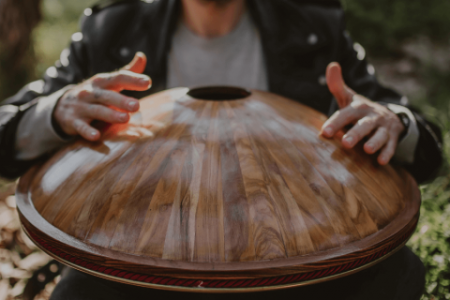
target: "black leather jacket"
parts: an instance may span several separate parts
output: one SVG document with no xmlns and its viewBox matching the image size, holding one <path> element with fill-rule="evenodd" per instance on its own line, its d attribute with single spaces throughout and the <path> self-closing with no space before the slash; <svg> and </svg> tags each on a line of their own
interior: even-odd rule
<svg viewBox="0 0 450 300">
<path fill-rule="evenodd" d="M 82 37 L 78 34 L 69 47 L 70 52 L 64 64 L 56 63 L 57 76 L 44 75 L 45 85 L 42 94 L 32 90 L 28 85 L 12 97 L 6 100 L 0 108 L 0 175 L 9 178 L 20 177 L 35 161 L 20 161 L 15 159 L 15 134 L 20 120 L 26 110 L 42 96 L 49 95 L 69 84 L 77 83 L 98 73 L 112 71 L 121 67 L 130 62 L 136 50 L 144 52 L 149 57 L 145 73 L 153 79 L 153 87 L 147 92 L 124 92 L 137 98 L 166 89 L 167 63 L 172 34 L 176 27 L 181 5 L 179 0 L 161 0 L 149 1 L 130 0 L 119 1 L 105 8 L 94 7 L 91 11 L 87 10 L 81 22 Z M 337 1 L 263 0 L 247 0 L 249 12 L 260 32 L 267 70 L 270 91 L 306 104 L 326 114 L 330 114 L 338 108 L 324 81 L 325 70 L 329 62 L 337 61 L 342 65 L 345 82 L 354 90 L 372 100 L 399 104 L 401 96 L 392 90 L 382 87 L 368 70 L 367 61 L 358 59 L 351 39 L 345 31 L 344 12 Z M 441 134 L 438 128 L 416 113 L 420 134 L 419 142 L 415 155 L 415 164 L 406 167 L 419 182 L 432 178 L 436 173 L 442 161 L 441 146 Z"/>
</svg>

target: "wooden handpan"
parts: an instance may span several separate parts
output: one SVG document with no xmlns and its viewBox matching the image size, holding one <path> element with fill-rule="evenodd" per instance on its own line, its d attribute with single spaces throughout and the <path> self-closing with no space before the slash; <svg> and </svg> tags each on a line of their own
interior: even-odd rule
<svg viewBox="0 0 450 300">
<path fill-rule="evenodd" d="M 62 263 L 96 276 L 124 283 L 155 288 L 201 292 L 238 292 L 276 289 L 316 283 L 348 275 L 378 263 L 404 245 L 416 227 L 419 214 L 420 194 L 414 179 L 400 167 L 380 166 L 360 149 L 345 150 L 338 139 L 324 139 L 318 135 L 326 116 L 294 101 L 273 94 L 227 87 L 193 89 L 179 88 L 162 92 L 141 100 L 141 110 L 133 115 L 129 123 L 107 127 L 100 142 L 92 143 L 80 139 L 65 147 L 45 162 L 33 168 L 20 179 L 17 194 L 17 202 L 23 227 L 32 240 L 42 249 Z"/>
</svg>

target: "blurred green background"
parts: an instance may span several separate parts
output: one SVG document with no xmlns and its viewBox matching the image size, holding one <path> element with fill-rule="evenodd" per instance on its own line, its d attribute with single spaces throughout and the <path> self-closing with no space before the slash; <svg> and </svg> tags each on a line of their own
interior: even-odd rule
<svg viewBox="0 0 450 300">
<path fill-rule="evenodd" d="M 421 186 L 422 198 L 421 216 L 416 232 L 408 244 L 424 263 L 427 271 L 427 281 L 424 299 L 450 299 L 450 177 L 449 173 L 450 145 L 450 20 L 450 1 L 436 0 L 344 0 L 344 5 L 347 12 L 348 29 L 354 39 L 366 48 L 370 62 L 374 64 L 380 81 L 405 94 L 414 105 L 422 110 L 427 117 L 442 128 L 444 137 L 445 164 L 439 176 L 434 182 Z"/>
<path fill-rule="evenodd" d="M 427 283 L 424 299 L 450 299 L 450 177 L 449 173 L 450 135 L 450 45 L 450 0 L 342 0 L 347 14 L 348 29 L 354 40 L 364 47 L 370 63 L 374 65 L 380 81 L 406 95 L 415 106 L 421 109 L 428 118 L 441 126 L 444 136 L 445 165 L 442 169 L 440 175 L 434 182 L 421 186 L 423 200 L 420 222 L 416 232 L 408 244 L 421 258 L 427 269 Z M 19 87 L 37 78 L 58 59 L 60 53 L 68 44 L 72 33 L 78 31 L 78 20 L 84 9 L 93 4 L 95 0 L 43 0 L 42 6 L 44 19 L 33 33 L 33 42 L 26 57 L 22 71 L 15 77 L 13 85 L 7 79 L 10 73 L 8 69 L 0 68 L 0 100 L 15 93 Z M 0 46 L 0 67 L 4 58 Z"/>
</svg>

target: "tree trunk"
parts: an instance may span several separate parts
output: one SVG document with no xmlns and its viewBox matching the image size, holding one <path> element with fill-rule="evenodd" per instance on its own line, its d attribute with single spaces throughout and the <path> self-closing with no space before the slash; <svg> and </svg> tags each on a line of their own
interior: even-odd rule
<svg viewBox="0 0 450 300">
<path fill-rule="evenodd" d="M 22 86 L 34 76 L 34 61 L 31 35 L 33 30 L 38 24 L 41 19 L 41 12 L 40 8 L 41 0 L 0 0 L 0 100 L 16 92 Z"/>
</svg>

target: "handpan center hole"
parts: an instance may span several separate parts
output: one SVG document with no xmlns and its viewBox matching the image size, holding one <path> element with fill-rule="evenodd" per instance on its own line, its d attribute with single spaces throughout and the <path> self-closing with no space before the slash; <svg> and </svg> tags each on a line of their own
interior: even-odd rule
<svg viewBox="0 0 450 300">
<path fill-rule="evenodd" d="M 216 101 L 235 100 L 242 99 L 247 97 L 251 95 L 251 92 L 242 88 L 234 87 L 228 87 L 214 86 L 212 87 L 203 87 L 191 89 L 187 94 L 192 97 L 196 99 Z"/>
</svg>

